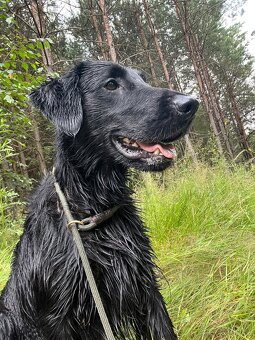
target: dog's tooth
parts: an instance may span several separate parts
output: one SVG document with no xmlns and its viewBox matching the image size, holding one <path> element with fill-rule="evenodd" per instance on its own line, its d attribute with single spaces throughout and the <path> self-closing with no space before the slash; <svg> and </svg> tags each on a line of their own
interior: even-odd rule
<svg viewBox="0 0 255 340">
<path fill-rule="evenodd" d="M 133 148 L 134 147 L 137 147 L 138 149 L 138 144 L 136 142 L 132 143 Z"/>
<path fill-rule="evenodd" d="M 131 143 L 130 142 L 130 141 L 126 136 L 124 139 L 123 137 L 123 142 L 127 144 Z"/>
<path fill-rule="evenodd" d="M 160 150 L 157 148 L 153 153 L 153 154 L 158 155 L 160 154 Z"/>
</svg>

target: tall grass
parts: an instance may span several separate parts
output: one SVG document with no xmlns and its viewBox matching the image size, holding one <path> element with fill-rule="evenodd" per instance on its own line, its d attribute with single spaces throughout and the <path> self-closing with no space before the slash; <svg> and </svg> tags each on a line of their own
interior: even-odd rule
<svg viewBox="0 0 255 340">
<path fill-rule="evenodd" d="M 158 259 L 158 263 L 162 270 L 162 291 L 178 333 L 181 339 L 227 339 L 231 340 L 240 339 L 255 339 L 255 184 L 253 171 L 247 171 L 241 167 L 227 168 L 224 164 L 212 169 L 202 165 L 196 168 L 176 168 L 169 171 L 162 177 L 149 174 L 144 175 L 143 184 L 136 193 L 139 200 L 145 223 L 149 226 L 149 231 Z"/>
<path fill-rule="evenodd" d="M 145 224 L 149 226 L 149 231 L 157 257 L 157 262 L 162 271 L 160 283 L 168 308 L 181 340 L 226 339 L 233 340 L 242 339 L 255 340 L 255 190 L 254 171 L 235 166 L 231 169 L 223 164 L 213 168 L 201 164 L 196 168 L 189 166 L 179 166 L 169 170 L 162 175 L 142 174 L 142 180 L 143 184 L 138 187 L 135 193 Z M 19 221 L 13 222 L 9 216 L 2 221 L 5 226 L 0 226 L 0 290 L 3 286 L 8 276 L 11 251 L 21 232 Z"/>
</svg>

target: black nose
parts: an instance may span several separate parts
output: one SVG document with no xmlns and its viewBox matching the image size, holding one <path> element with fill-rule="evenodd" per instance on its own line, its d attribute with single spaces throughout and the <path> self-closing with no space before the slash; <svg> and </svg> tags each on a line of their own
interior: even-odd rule
<svg viewBox="0 0 255 340">
<path fill-rule="evenodd" d="M 199 104 L 197 100 L 188 96 L 179 94 L 178 94 L 174 97 L 173 102 L 175 105 L 178 112 L 187 116 L 188 117 L 190 117 L 194 115 L 198 108 Z"/>
</svg>

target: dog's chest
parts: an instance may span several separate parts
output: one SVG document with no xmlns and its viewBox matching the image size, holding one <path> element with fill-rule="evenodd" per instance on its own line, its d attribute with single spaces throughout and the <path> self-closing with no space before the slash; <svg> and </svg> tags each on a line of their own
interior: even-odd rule
<svg viewBox="0 0 255 340">
<path fill-rule="evenodd" d="M 122 235 L 118 235 L 119 233 L 117 229 L 116 235 L 98 235 L 94 237 L 87 238 L 83 245 L 87 248 L 93 272 L 95 276 L 99 291 L 107 311 L 112 317 L 120 319 L 126 316 L 127 318 L 132 317 L 132 313 L 136 314 L 142 307 L 142 301 L 146 301 L 146 294 L 149 294 L 147 287 L 153 276 L 152 262 L 148 253 L 150 253 L 150 248 L 146 235 L 142 241 L 143 233 L 138 233 L 137 238 L 131 233 L 122 231 Z"/>
</svg>

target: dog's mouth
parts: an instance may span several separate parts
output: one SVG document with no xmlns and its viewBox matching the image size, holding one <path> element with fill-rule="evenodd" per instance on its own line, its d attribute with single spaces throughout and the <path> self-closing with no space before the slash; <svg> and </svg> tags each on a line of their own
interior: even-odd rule
<svg viewBox="0 0 255 340">
<path fill-rule="evenodd" d="M 145 143 L 126 137 L 121 137 L 119 136 L 112 139 L 115 146 L 119 152 L 127 158 L 134 160 L 157 160 L 157 162 L 163 161 L 165 159 L 172 159 L 176 158 L 176 152 L 175 148 L 172 143 L 165 142 L 149 143 Z"/>
</svg>

